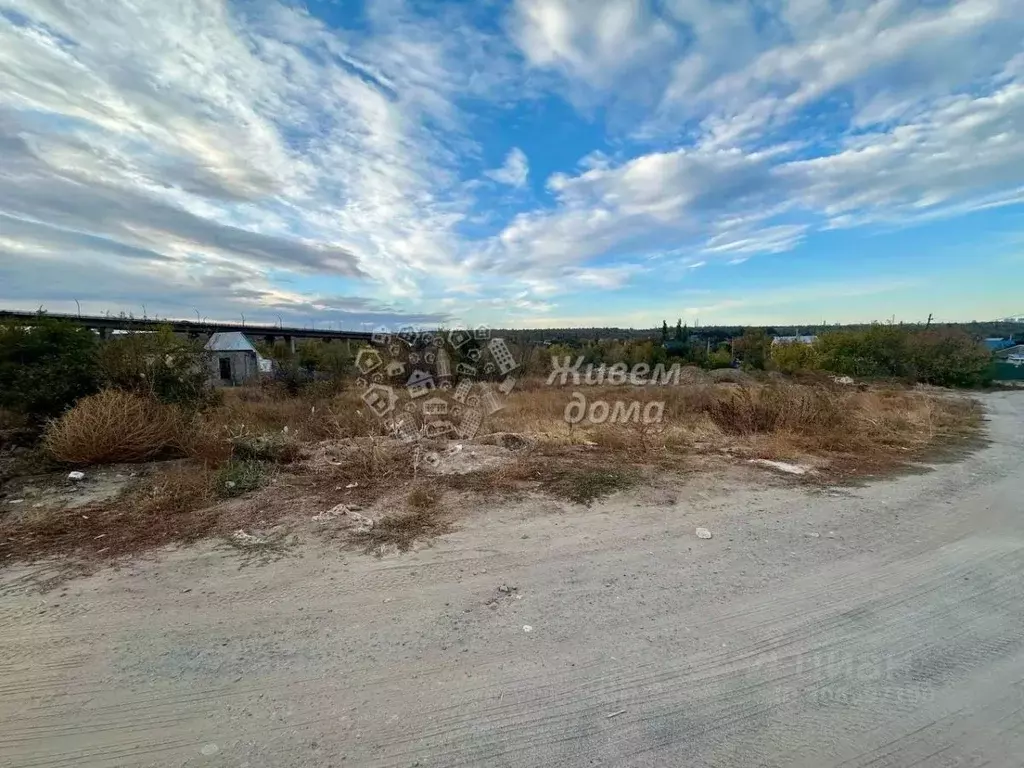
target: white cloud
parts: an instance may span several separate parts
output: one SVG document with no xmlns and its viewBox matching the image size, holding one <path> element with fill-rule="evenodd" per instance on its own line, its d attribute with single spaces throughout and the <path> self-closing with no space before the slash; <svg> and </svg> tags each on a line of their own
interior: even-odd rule
<svg viewBox="0 0 1024 768">
<path fill-rule="evenodd" d="M 515 187 L 524 187 L 527 181 L 529 172 L 529 166 L 527 157 L 521 149 L 514 147 L 508 154 L 503 165 L 499 168 L 484 172 L 487 177 L 500 183 Z"/>
<path fill-rule="evenodd" d="M 795 248 L 813 229 L 914 222 L 1019 202 L 1024 191 L 1024 60 L 1020 51 L 1024 18 L 1019 0 L 963 0 L 919 6 L 899 0 L 847 3 L 834 12 L 826 1 L 794 0 L 778 7 L 710 4 L 701 0 L 670 0 L 662 5 L 664 22 L 686 31 L 684 44 L 660 52 L 674 73 L 652 118 L 639 115 L 640 134 L 651 138 L 690 125 L 676 150 L 647 152 L 613 164 L 602 152 L 582 163 L 579 174 L 556 173 L 547 182 L 558 203 L 552 209 L 517 215 L 493 241 L 486 257 L 499 268 L 511 272 L 513 262 L 541 272 L 639 250 L 703 254 L 740 261 L 759 253 L 779 253 Z M 575 46 L 551 44 L 547 59 L 527 48 L 535 64 L 547 62 L 595 90 L 605 83 L 581 66 L 570 66 L 585 47 L 579 40 L 599 41 L 588 18 L 562 13 L 546 38 L 578 42 Z M 654 6 L 628 5 L 645 26 L 623 26 L 633 42 L 620 44 L 628 52 L 656 22 Z"/>
<path fill-rule="evenodd" d="M 570 98 L 581 105 L 612 98 L 629 103 L 650 103 L 657 99 L 669 75 L 661 65 L 678 44 L 677 30 L 653 10 L 648 0 L 516 0 L 510 15 L 510 31 L 530 67 L 560 76 Z"/>
<path fill-rule="evenodd" d="M 718 23 L 702 34 L 699 19 L 709 12 L 696 3 L 693 29 L 698 33 L 694 44 L 675 62 L 673 80 L 665 92 L 656 122 L 663 130 L 683 119 L 699 119 L 705 140 L 724 145 L 757 138 L 817 101 L 831 96 L 854 109 L 854 123 L 892 118 L 920 103 L 969 87 L 978 78 L 991 76 L 1019 51 L 1024 22 L 1019 0 L 963 0 L 925 5 L 897 0 L 845 3 L 835 13 L 829 3 L 813 0 L 785 3 L 774 16 L 767 7 L 744 6 L 744 19 L 734 19 L 727 29 L 735 34 L 733 44 L 721 45 Z M 759 14 L 767 17 L 752 34 Z"/>
<path fill-rule="evenodd" d="M 794 249 L 817 229 L 912 223 L 1020 202 L 1024 197 L 1024 15 L 1020 0 L 794 0 L 724 3 L 708 0 L 516 0 L 497 24 L 490 4 L 418 4 L 401 0 L 365 0 L 359 29 L 332 28 L 300 7 L 271 0 L 235 5 L 214 0 L 117 0 L 83 5 L 60 0 L 0 0 L 0 252 L 11 297 L 67 296 L 24 263 L 58 263 L 72 252 L 112 286 L 111 301 L 128 301 L 146 279 L 181 293 L 181 305 L 223 292 L 228 308 L 397 312 L 430 315 L 430 298 L 458 292 L 482 312 L 549 312 L 553 305 L 530 297 L 628 288 L 650 256 L 685 267 Z M 552 153 L 511 148 L 500 168 L 482 168 L 483 148 L 528 142 L 517 132 L 544 131 L 541 114 L 566 119 L 553 94 L 575 106 L 579 125 L 552 139 Z M 495 196 L 495 183 L 526 189 L 531 173 L 547 176 L 547 193 Z M 345 287 L 317 292 L 281 287 L 324 279 Z M 498 122 L 510 132 L 486 136 Z"/>
<path fill-rule="evenodd" d="M 331 29 L 305 12 L 271 2 L 235 8 L 214 0 L 114 0 L 86 8 L 54 0 L 3 0 L 13 15 L 0 15 L 0 186 L 0 213 L 60 227 L 65 237 L 100 238 L 114 255 L 122 248 L 142 248 L 164 259 L 226 261 L 263 280 L 270 270 L 357 278 L 367 292 L 417 297 L 422 280 L 463 275 L 455 228 L 472 205 L 455 170 L 461 154 L 476 151 L 463 129 L 458 99 L 500 88 L 506 76 L 500 45 L 459 18 L 418 19 L 400 2 L 373 2 L 367 8 L 370 29 L 362 36 Z"/>
</svg>

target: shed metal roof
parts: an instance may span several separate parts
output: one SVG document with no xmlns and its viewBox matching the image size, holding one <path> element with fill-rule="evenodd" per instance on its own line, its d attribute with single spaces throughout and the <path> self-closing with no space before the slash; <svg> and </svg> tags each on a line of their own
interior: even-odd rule
<svg viewBox="0 0 1024 768">
<path fill-rule="evenodd" d="M 239 332 L 218 332 L 211 335 L 210 340 L 205 344 L 205 349 L 209 351 L 220 352 L 245 351 L 257 352 L 255 347 L 243 333 Z"/>
</svg>

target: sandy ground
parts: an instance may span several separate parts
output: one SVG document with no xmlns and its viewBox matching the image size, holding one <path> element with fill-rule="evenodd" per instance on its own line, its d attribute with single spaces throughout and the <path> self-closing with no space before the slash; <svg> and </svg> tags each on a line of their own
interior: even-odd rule
<svg viewBox="0 0 1024 768">
<path fill-rule="evenodd" d="M 930 471 L 857 488 L 813 490 L 763 469 L 746 468 L 731 476 L 698 476 L 676 489 L 643 490 L 586 508 L 538 502 L 478 509 L 431 548 L 381 559 L 308 542 L 278 561 L 260 565 L 214 544 L 165 554 L 38 593 L 25 571 L 0 571 L 0 766 L 600 766 L 1020 766 L 1024 742 L 1024 392 L 986 395 L 991 443 L 973 455 Z M 714 531 L 711 541 L 695 538 L 697 525 Z"/>
</svg>

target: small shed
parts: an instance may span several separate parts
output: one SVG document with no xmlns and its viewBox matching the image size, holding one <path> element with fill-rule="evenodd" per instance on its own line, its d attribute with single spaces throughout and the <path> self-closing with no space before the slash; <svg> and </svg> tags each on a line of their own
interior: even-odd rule
<svg viewBox="0 0 1024 768">
<path fill-rule="evenodd" d="M 249 339 L 242 332 L 218 332 L 211 336 L 204 348 L 210 353 L 209 362 L 210 379 L 216 386 L 236 386 L 256 378 L 262 373 L 269 373 L 272 369 L 272 361 L 262 357 Z"/>
</svg>

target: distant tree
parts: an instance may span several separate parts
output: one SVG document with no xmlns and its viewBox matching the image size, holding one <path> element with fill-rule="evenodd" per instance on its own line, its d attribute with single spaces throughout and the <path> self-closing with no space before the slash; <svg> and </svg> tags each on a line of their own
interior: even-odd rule
<svg viewBox="0 0 1024 768">
<path fill-rule="evenodd" d="M 209 384 L 208 355 L 200 341 L 180 337 L 173 332 L 170 326 L 162 326 L 156 332 L 128 333 L 116 336 L 102 345 L 99 350 L 100 373 L 103 386 L 150 396 L 163 402 L 192 407 L 206 406 L 212 402 L 215 394 Z"/>
<path fill-rule="evenodd" d="M 746 368 L 763 369 L 771 351 L 771 339 L 764 329 L 754 328 L 749 328 L 744 331 L 743 335 L 734 341 L 734 352 Z"/>
<path fill-rule="evenodd" d="M 794 342 L 790 343 L 781 343 L 770 347 L 769 366 L 774 370 L 788 374 L 817 369 L 820 364 L 820 357 L 816 345 Z"/>
<path fill-rule="evenodd" d="M 661 333 L 661 339 L 662 343 L 667 342 L 669 337 L 669 331 L 667 323 L 664 319 L 663 321 Z"/>
<path fill-rule="evenodd" d="M 92 331 L 41 315 L 29 323 L 0 324 L 0 407 L 26 414 L 38 423 L 58 415 L 80 398 L 96 391 L 99 385 L 99 374 L 97 356 L 98 339 Z"/>
<path fill-rule="evenodd" d="M 675 327 L 674 341 L 683 341 L 683 327 L 681 319 L 677 319 L 677 323 Z"/>
</svg>

